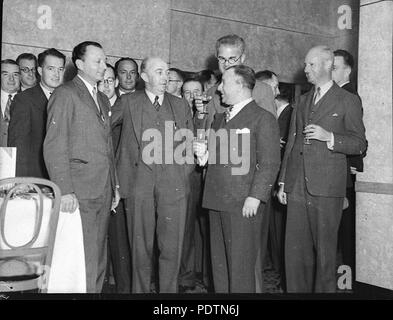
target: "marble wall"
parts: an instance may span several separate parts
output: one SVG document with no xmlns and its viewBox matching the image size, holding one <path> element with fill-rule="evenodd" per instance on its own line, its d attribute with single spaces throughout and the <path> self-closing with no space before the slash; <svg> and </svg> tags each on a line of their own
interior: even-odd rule
<svg viewBox="0 0 393 320">
<path fill-rule="evenodd" d="M 282 82 L 304 82 L 303 60 L 308 48 L 318 44 L 327 44 L 335 48 L 349 49 L 356 56 L 358 0 L 245 0 L 241 1 L 235 0 L 110 0 L 3 0 L 2 48 L 2 58 L 9 57 L 14 58 L 22 52 L 38 53 L 49 47 L 57 47 L 69 57 L 74 46 L 78 43 L 88 39 L 100 42 L 103 46 L 111 64 L 121 56 L 129 56 L 139 61 L 149 55 L 159 55 L 175 66 L 188 71 L 197 71 L 216 65 L 214 45 L 217 38 L 230 33 L 236 33 L 244 37 L 247 43 L 247 63 L 256 70 L 271 69 L 278 73 Z M 338 23 L 344 13 L 339 9 L 347 4 L 352 10 L 352 29 L 341 29 Z"/>
<path fill-rule="evenodd" d="M 393 290 L 393 216 L 392 212 L 393 204 L 393 150 L 392 127 L 393 123 L 392 110 L 392 57 L 393 1 L 376 1 L 362 0 L 360 10 L 359 45 L 359 72 L 358 89 L 363 102 L 366 133 L 369 145 L 364 164 L 364 173 L 357 175 L 357 227 L 356 231 L 357 241 L 357 280 Z"/>
</svg>

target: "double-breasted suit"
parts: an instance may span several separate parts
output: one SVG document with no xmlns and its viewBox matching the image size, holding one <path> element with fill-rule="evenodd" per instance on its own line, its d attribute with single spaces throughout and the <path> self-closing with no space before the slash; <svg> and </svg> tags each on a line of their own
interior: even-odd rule
<svg viewBox="0 0 393 320">
<path fill-rule="evenodd" d="M 224 114 L 217 114 L 212 125 L 214 132 L 220 131 L 228 136 L 228 143 L 221 139 L 217 139 L 217 144 L 213 140 L 216 136 L 211 133 L 209 139 L 209 157 L 202 206 L 209 209 L 212 265 L 215 292 L 246 292 L 251 293 L 256 291 L 256 283 L 255 272 L 257 259 L 261 246 L 262 214 L 264 210 L 264 205 L 269 199 L 272 186 L 276 178 L 280 164 L 279 133 L 277 122 L 272 114 L 258 106 L 255 102 L 251 101 L 241 109 L 239 113 L 226 123 Z M 261 200 L 256 216 L 249 218 L 243 217 L 242 209 L 247 196 Z M 243 159 L 240 164 L 230 155 L 237 155 Z M 216 145 L 215 160 L 211 157 Z M 245 165 L 244 169 L 237 172 L 233 169 L 238 169 Z M 237 141 L 230 141 L 237 135 Z M 223 155 L 228 155 L 228 161 Z M 246 163 L 250 164 L 248 169 Z"/>
</svg>

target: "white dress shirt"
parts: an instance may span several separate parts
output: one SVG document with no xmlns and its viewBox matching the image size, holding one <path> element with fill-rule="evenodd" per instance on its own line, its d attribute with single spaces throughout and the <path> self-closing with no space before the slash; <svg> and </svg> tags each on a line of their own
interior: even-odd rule
<svg viewBox="0 0 393 320">
<path fill-rule="evenodd" d="M 5 110 L 9 97 L 10 94 L 2 90 L 1 91 L 1 109 L 2 115 L 4 118 Z M 17 92 L 11 94 L 13 100 Z"/>
<path fill-rule="evenodd" d="M 43 83 L 40 83 L 40 85 L 47 99 L 49 100 L 50 97 L 52 93 L 52 91 L 50 91 L 41 84 Z"/>
<path fill-rule="evenodd" d="M 145 91 L 148 97 L 152 104 L 154 104 L 155 98 L 157 95 L 153 93 L 152 93 L 146 89 Z M 164 94 L 158 95 L 159 99 L 158 100 L 159 103 L 162 107 L 164 96 Z"/>
</svg>

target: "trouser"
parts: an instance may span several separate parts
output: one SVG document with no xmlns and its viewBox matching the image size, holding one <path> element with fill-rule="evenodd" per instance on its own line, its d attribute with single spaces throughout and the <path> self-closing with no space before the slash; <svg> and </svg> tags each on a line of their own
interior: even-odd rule
<svg viewBox="0 0 393 320">
<path fill-rule="evenodd" d="M 337 238 L 343 203 L 343 198 L 313 196 L 308 193 L 304 181 L 304 175 L 300 174 L 296 182 L 292 192 L 287 194 L 287 202 L 288 200 L 285 246 L 285 260 L 287 287 L 287 292 L 327 293 L 336 291 L 336 260 Z"/>
<path fill-rule="evenodd" d="M 194 287 L 196 283 L 196 272 L 195 268 L 196 264 L 196 230 L 198 215 L 198 210 L 200 210 L 201 190 L 202 186 L 201 181 L 202 178 L 201 173 L 194 170 L 191 174 L 190 185 L 191 183 L 191 191 L 189 197 L 186 219 L 184 233 L 184 237 L 182 253 L 179 276 L 179 283 L 181 286 Z"/>
<path fill-rule="evenodd" d="M 178 289 L 178 278 L 182 248 L 187 205 L 188 190 L 185 190 L 183 172 L 178 172 L 169 166 L 163 170 L 152 170 L 141 168 L 137 173 L 134 192 L 126 201 L 126 208 L 130 239 L 130 245 L 132 249 L 132 293 L 150 293 L 154 269 L 154 242 L 156 237 L 158 256 L 157 262 L 158 266 L 159 292 L 164 293 L 176 293 Z"/>
<path fill-rule="evenodd" d="M 261 205 L 256 216 L 249 218 L 243 217 L 241 210 L 236 210 L 229 212 L 213 211 L 209 211 L 211 246 L 211 254 L 214 288 L 216 293 L 256 293 L 256 286 L 255 271 L 258 253 L 260 252 L 261 234 L 263 205 Z"/>
<path fill-rule="evenodd" d="M 100 293 L 104 282 L 105 274 L 107 263 L 107 233 L 110 214 L 109 213 L 113 194 L 109 176 L 102 196 L 96 199 L 89 199 L 87 200 L 79 199 L 79 204 L 82 224 L 84 244 L 86 271 L 86 283 L 87 293 Z"/>
<path fill-rule="evenodd" d="M 116 287 L 116 293 L 123 293 L 127 294 L 131 292 L 131 252 L 127 230 L 126 215 L 124 208 L 123 198 L 116 209 L 116 213 L 111 213 L 108 232 L 109 256 L 112 263 L 113 271 Z"/>
</svg>

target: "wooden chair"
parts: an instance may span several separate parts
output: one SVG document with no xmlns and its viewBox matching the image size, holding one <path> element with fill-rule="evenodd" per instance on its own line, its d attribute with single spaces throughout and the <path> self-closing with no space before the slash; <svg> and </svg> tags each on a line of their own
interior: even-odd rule
<svg viewBox="0 0 393 320">
<path fill-rule="evenodd" d="M 61 193 L 57 185 L 46 179 L 17 177 L 0 180 L 0 188 L 8 185 L 8 189 L 0 198 L 0 292 L 7 292 L 37 290 L 42 293 L 46 293 L 50 274 L 50 270 L 59 215 Z M 19 233 L 27 230 L 22 221 L 25 216 L 34 223 L 32 225 L 28 224 L 31 231 L 23 234 L 24 239 L 22 243 L 15 244 L 15 239 Z M 44 194 L 42 190 L 49 189 L 53 192 Z M 15 223 L 16 216 L 19 221 Z M 13 242 L 8 238 L 14 238 Z"/>
</svg>

